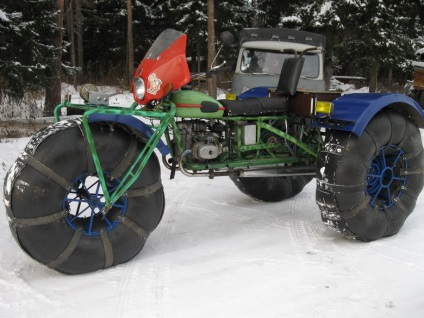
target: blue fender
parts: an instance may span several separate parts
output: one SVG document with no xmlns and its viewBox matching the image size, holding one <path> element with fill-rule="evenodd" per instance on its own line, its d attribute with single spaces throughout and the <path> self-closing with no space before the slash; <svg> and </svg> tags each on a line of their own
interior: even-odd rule
<svg viewBox="0 0 424 318">
<path fill-rule="evenodd" d="M 136 118 L 132 116 L 124 115 L 100 114 L 93 114 L 89 116 L 89 122 L 97 122 L 104 121 L 118 123 L 128 126 L 138 131 L 148 138 L 150 138 L 155 132 L 146 124 Z M 169 148 L 165 144 L 164 142 L 160 140 L 156 147 L 160 151 L 162 155 L 168 155 L 170 152 Z"/>
<path fill-rule="evenodd" d="M 414 100 L 404 94 L 384 93 L 354 93 L 344 95 L 338 98 L 333 101 L 334 106 L 333 111 L 330 116 L 315 119 L 314 124 L 319 127 L 328 128 L 339 130 L 350 131 L 359 136 L 361 136 L 367 125 L 376 114 L 383 109 L 392 109 L 402 113 L 411 118 L 420 128 L 424 128 L 424 112 L 420 105 Z"/>
</svg>

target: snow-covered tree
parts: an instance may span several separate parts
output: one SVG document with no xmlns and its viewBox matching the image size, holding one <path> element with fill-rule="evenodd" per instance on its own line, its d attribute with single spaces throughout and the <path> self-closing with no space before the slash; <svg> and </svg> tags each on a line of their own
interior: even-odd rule
<svg viewBox="0 0 424 318">
<path fill-rule="evenodd" d="M 290 20 L 285 17 L 291 17 L 295 10 L 308 0 L 252 0 L 252 5 L 254 9 L 254 15 L 252 23 L 252 27 L 261 27 L 268 28 L 281 27 L 284 22 L 286 27 L 291 27 Z"/>
<path fill-rule="evenodd" d="M 226 0 L 220 0 L 216 2 L 217 9 L 216 16 L 216 22 L 218 34 L 223 30 L 227 30 L 235 33 L 239 32 L 243 28 L 252 27 L 252 19 L 255 13 L 255 8 L 251 5 L 250 1 L 242 0 L 234 0 L 230 1 Z"/>
<path fill-rule="evenodd" d="M 385 0 L 349 0 L 331 1 L 319 0 L 313 1 L 297 10 L 298 23 L 303 29 L 316 31 L 324 33 L 327 37 L 330 50 L 330 57 L 327 61 L 332 61 L 344 73 L 365 76 L 369 78 L 371 92 L 376 89 L 378 75 L 381 70 L 401 69 L 405 70 L 415 49 L 415 40 L 421 28 L 419 14 L 423 4 L 419 1 Z"/>
<path fill-rule="evenodd" d="M 416 49 L 424 47 L 423 27 L 424 11 L 424 0 L 248 0 L 214 0 L 215 14 L 215 45 L 220 33 L 225 30 L 232 31 L 236 36 L 243 27 L 292 27 L 325 34 L 327 38 L 326 65 L 345 75 L 362 75 L 372 80 L 370 84 L 375 84 L 378 75 L 390 81 L 393 75 L 399 77 L 409 70 Z M 0 89 L 0 98 L 6 94 L 20 99 L 25 91 L 43 89 L 48 86 L 49 70 L 58 52 L 51 40 L 62 30 L 57 26 L 58 11 L 54 9 L 55 0 L 4 0 L 0 5 Z M 68 48 L 65 42 L 61 48 L 63 53 L 62 68 L 74 70 L 65 65 L 78 66 L 87 80 L 112 83 L 124 78 L 127 72 L 127 0 L 65 0 L 65 40 L 71 43 Z M 173 28 L 188 34 L 187 54 L 191 59 L 190 67 L 193 72 L 207 69 L 207 0 L 132 0 L 134 51 L 134 67 L 140 61 L 158 34 L 166 28 Z M 235 58 L 226 53 L 232 50 L 224 50 L 221 56 L 227 61 Z"/>
<path fill-rule="evenodd" d="M 127 13 L 127 0 L 99 0 L 94 2 L 90 1 L 86 1 L 82 3 L 84 47 L 84 74 L 87 80 L 114 82 L 122 82 L 125 86 L 127 83 L 126 76 L 128 72 L 127 62 L 127 32 L 128 26 Z M 134 62 L 136 66 L 147 51 L 152 42 L 161 30 L 157 29 L 155 21 L 161 19 L 154 16 L 153 9 L 154 0 L 146 1 L 132 0 L 132 27 L 134 46 Z"/>
<path fill-rule="evenodd" d="M 168 18 L 166 26 L 182 31 L 188 35 L 188 40 L 187 55 L 192 59 L 191 68 L 194 71 L 206 69 L 207 43 L 208 36 L 207 29 L 207 0 L 195 1 L 190 0 L 186 1 L 168 0 L 167 6 L 168 10 Z M 232 1 L 222 0 L 214 0 L 215 11 L 215 34 L 216 36 L 215 43 L 218 43 L 218 38 L 220 33 L 225 30 L 230 31 L 236 34 L 244 27 L 251 27 L 251 19 L 253 15 L 253 11 L 249 0 L 236 0 Z"/>
<path fill-rule="evenodd" d="M 205 64 L 207 55 L 207 41 L 208 37 L 207 30 L 207 0 L 195 1 L 190 1 L 168 0 L 169 13 L 167 27 L 176 29 L 187 34 L 188 36 L 187 55 L 192 62 L 190 66 L 193 71 L 202 69 L 201 63 Z"/>
<path fill-rule="evenodd" d="M 53 10 L 53 6 L 54 2 L 47 0 L 32 1 L 26 0 L 17 1 L 7 0 L 1 5 L 0 32 L 0 72 L 0 96 L 6 95 L 16 99 L 23 98 L 25 91 L 37 91 L 45 88 L 49 81 L 48 71 L 51 66 L 55 56 L 56 49 L 51 41 L 59 31 L 57 25 L 57 16 L 58 12 Z"/>
</svg>

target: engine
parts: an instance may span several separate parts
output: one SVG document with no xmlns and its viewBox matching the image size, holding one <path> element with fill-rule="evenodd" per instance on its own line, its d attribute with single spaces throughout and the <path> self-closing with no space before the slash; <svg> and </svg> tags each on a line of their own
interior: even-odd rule
<svg viewBox="0 0 424 318">
<path fill-rule="evenodd" d="M 180 131 L 184 148 L 192 150 L 191 157 L 199 161 L 215 160 L 222 152 L 223 147 L 222 140 L 222 136 L 225 129 L 224 125 L 217 123 L 211 126 L 208 122 L 200 120 L 186 120 L 177 122 L 177 126 Z"/>
</svg>

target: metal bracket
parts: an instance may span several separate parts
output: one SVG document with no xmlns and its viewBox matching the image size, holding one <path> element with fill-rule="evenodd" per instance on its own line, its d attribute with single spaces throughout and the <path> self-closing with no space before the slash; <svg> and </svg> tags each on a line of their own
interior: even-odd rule
<svg viewBox="0 0 424 318">
<path fill-rule="evenodd" d="M 122 94 L 122 92 L 119 92 L 110 94 L 99 92 L 94 91 L 90 91 L 89 94 L 89 99 L 88 103 L 90 104 L 99 105 L 109 105 L 109 98 L 117 95 Z"/>
</svg>

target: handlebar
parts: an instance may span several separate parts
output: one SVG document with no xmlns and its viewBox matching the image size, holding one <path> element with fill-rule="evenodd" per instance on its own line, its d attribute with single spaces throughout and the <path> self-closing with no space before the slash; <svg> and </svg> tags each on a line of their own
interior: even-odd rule
<svg viewBox="0 0 424 318">
<path fill-rule="evenodd" d="M 207 71 L 206 72 L 196 73 L 191 74 L 191 80 L 198 80 L 204 78 L 210 78 L 212 75 L 220 73 L 228 72 L 232 71 L 233 68 L 232 65 L 226 65 L 226 61 L 225 61 L 219 65 L 213 67 Z"/>
</svg>

